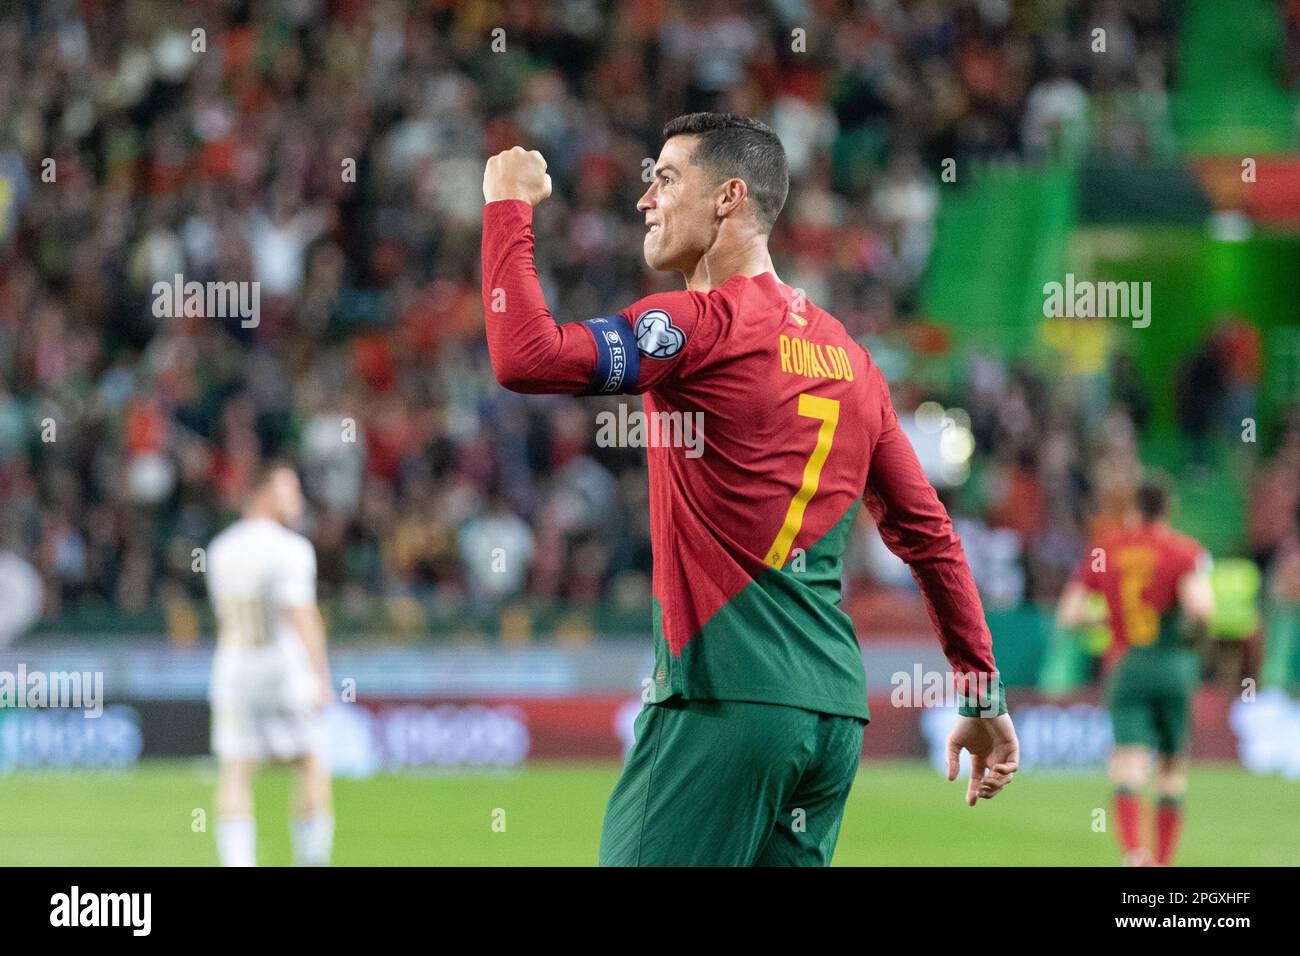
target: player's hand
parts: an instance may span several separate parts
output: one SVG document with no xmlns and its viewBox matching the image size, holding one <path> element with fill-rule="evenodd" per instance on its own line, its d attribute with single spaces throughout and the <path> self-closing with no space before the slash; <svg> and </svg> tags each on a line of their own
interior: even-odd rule
<svg viewBox="0 0 1300 956">
<path fill-rule="evenodd" d="M 971 755 L 971 775 L 966 794 L 966 801 L 969 806 L 975 806 L 978 799 L 992 799 L 1013 777 L 1019 762 L 1018 741 L 1010 716 L 1005 714 L 996 717 L 986 718 L 959 716 L 947 743 L 947 776 L 949 781 L 955 780 L 959 771 L 961 750 L 966 749 Z"/>
<path fill-rule="evenodd" d="M 527 151 L 518 145 L 489 158 L 486 164 L 483 183 L 484 198 L 487 203 L 507 199 L 524 200 L 534 207 L 550 195 L 552 190 L 551 177 L 546 173 L 547 162 L 537 150 Z"/>
</svg>

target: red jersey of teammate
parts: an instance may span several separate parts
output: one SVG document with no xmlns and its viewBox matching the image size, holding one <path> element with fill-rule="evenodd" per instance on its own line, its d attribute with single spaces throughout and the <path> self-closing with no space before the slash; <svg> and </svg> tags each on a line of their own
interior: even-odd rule
<svg viewBox="0 0 1300 956">
<path fill-rule="evenodd" d="M 1112 641 L 1104 659 L 1107 666 L 1114 665 L 1131 647 L 1177 647 L 1182 641 L 1178 626 L 1179 602 L 1179 584 L 1186 575 L 1205 567 L 1209 560 L 1208 552 L 1194 539 L 1179 533 L 1163 522 L 1154 522 L 1111 531 L 1096 538 L 1076 577 L 1087 587 L 1102 594 L 1107 602 Z"/>
<path fill-rule="evenodd" d="M 865 501 L 889 547 L 911 565 L 950 663 L 959 674 L 993 676 L 995 666 L 982 607 L 957 536 L 897 420 L 882 373 L 836 319 L 769 274 L 734 277 L 709 293 L 681 291 L 646 296 L 617 315 L 557 326 L 546 307 L 533 265 L 532 208 L 525 202 L 506 200 L 484 206 L 483 295 L 490 357 L 498 380 L 516 392 L 642 393 L 645 420 L 678 429 L 695 420 L 702 424 L 702 454 L 681 442 L 651 443 L 648 455 L 656 647 L 652 701 L 674 696 L 758 701 L 866 717 L 865 684 L 856 630 L 840 606 L 842 555 L 860 501 Z"/>
</svg>

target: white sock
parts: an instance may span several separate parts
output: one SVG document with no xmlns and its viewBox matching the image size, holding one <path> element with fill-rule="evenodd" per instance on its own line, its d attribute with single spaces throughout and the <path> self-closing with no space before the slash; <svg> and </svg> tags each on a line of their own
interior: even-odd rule
<svg viewBox="0 0 1300 956">
<path fill-rule="evenodd" d="M 301 866 L 328 866 L 331 854 L 334 831 L 334 819 L 331 813 L 319 813 L 314 815 L 297 819 L 294 824 L 292 833 L 296 863 Z"/>
<path fill-rule="evenodd" d="M 252 817 L 230 817 L 217 820 L 216 841 L 221 865 L 229 867 L 256 867 L 256 848 L 255 823 Z"/>
</svg>

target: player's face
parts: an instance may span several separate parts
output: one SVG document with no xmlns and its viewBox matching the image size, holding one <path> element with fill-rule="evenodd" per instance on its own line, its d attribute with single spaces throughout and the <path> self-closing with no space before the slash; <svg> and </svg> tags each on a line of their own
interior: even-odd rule
<svg viewBox="0 0 1300 956">
<path fill-rule="evenodd" d="M 297 522 L 303 511 L 303 497 L 298 477 L 291 469 L 281 468 L 276 471 L 268 483 L 268 489 L 278 521 L 286 525 L 291 525 Z"/>
<path fill-rule="evenodd" d="M 669 139 L 664 145 L 654 169 L 654 179 L 636 207 L 645 217 L 647 229 L 643 244 L 644 257 L 650 267 L 659 270 L 691 271 L 713 242 L 716 230 L 715 201 L 717 189 L 709 183 L 704 171 L 689 160 L 698 139 L 693 136 L 678 136 Z"/>
</svg>

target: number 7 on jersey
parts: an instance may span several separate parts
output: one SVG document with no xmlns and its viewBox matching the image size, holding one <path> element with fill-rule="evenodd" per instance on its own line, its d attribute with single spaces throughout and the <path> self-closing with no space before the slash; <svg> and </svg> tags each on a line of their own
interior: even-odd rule
<svg viewBox="0 0 1300 956">
<path fill-rule="evenodd" d="M 779 533 L 767 552 L 765 563 L 776 569 L 780 569 L 788 557 L 789 550 L 802 526 L 807 505 L 818 489 L 820 476 L 828 456 L 838 421 L 840 401 L 801 392 L 798 397 L 798 412 L 799 416 L 821 420 L 816 444 L 805 466 L 801 485 L 791 501 Z"/>
</svg>

